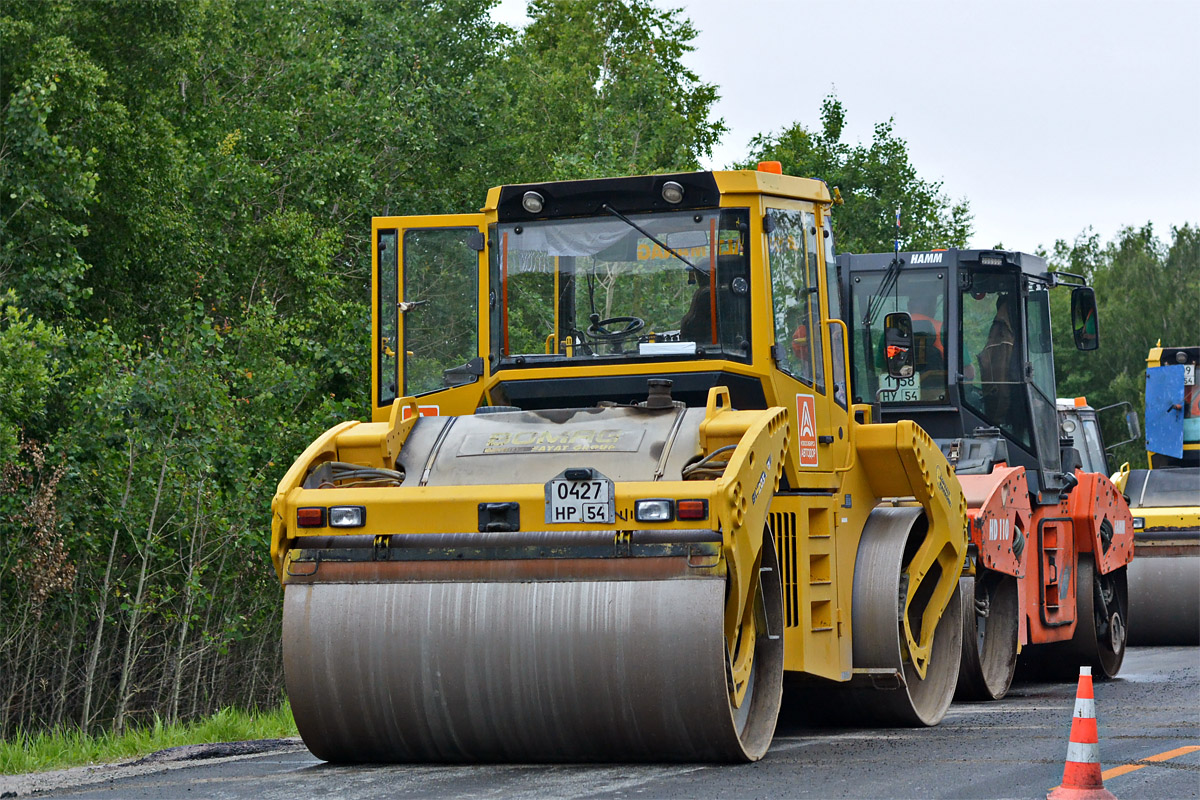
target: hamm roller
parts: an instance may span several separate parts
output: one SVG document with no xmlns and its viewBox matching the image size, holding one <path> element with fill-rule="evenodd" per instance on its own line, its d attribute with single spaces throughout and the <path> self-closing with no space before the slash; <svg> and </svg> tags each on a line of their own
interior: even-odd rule
<svg viewBox="0 0 1200 800">
<path fill-rule="evenodd" d="M 372 421 L 337 424 L 311 444 L 283 478 L 273 502 L 272 558 L 284 587 L 284 667 L 299 733 L 315 756 L 335 762 L 740 761 L 760 759 L 771 743 L 785 688 L 844 699 L 845 718 L 885 724 L 936 725 L 952 701 L 962 632 L 959 581 L 967 544 L 965 499 L 937 445 L 913 422 L 878 423 L 869 404 L 850 404 L 847 339 L 833 267 L 829 193 L 822 182 L 780 175 L 768 165 L 759 171 L 695 173 L 509 186 L 492 189 L 480 214 L 373 220 Z"/>
<path fill-rule="evenodd" d="M 1050 272 L 1043 258 L 1009 250 L 949 250 L 838 256 L 851 324 L 854 400 L 879 399 L 882 420 L 913 420 L 932 435 L 952 466 L 967 503 L 971 539 L 961 581 L 964 641 L 957 696 L 964 699 L 993 700 L 1006 695 L 1021 659 L 1045 672 L 1073 679 L 1080 664 L 1091 664 L 1100 678 L 1116 676 L 1122 664 L 1127 631 L 1134 629 L 1126 587 L 1134 552 L 1134 524 L 1127 503 L 1107 476 L 1102 447 L 1094 460 L 1082 433 L 1095 428 L 1094 414 L 1084 430 L 1060 431 L 1050 321 L 1050 292 L 1061 285 L 1071 287 L 1072 322 L 1077 348 L 1094 351 L 1099 345 L 1094 292 L 1079 276 Z M 889 374 L 888 355 L 897 347 L 912 348 L 915 367 L 899 379 Z M 897 341 L 887 340 L 886 319 L 902 319 L 905 335 Z"/>
</svg>

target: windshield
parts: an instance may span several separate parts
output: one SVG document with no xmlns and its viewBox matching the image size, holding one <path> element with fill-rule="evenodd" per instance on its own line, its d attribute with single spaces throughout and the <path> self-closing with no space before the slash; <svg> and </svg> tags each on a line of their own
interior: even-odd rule
<svg viewBox="0 0 1200 800">
<path fill-rule="evenodd" d="M 643 358 L 718 357 L 744 360 L 749 357 L 749 280 L 747 238 L 747 210 L 713 209 L 593 217 L 497 225 L 491 234 L 492 355 L 507 363 Z"/>
<path fill-rule="evenodd" d="M 946 344 L 943 332 L 945 325 L 945 274 L 921 269 L 900 271 L 890 291 L 883 298 L 878 295 L 885 272 L 855 273 L 851 283 L 853 308 L 851 324 L 854 349 L 854 402 L 873 402 L 878 390 L 883 390 L 878 399 L 883 403 L 943 403 L 947 397 Z M 914 375 L 908 378 L 890 378 L 883 356 L 883 321 L 889 312 L 908 312 L 913 321 Z M 873 313 L 871 320 L 865 319 L 869 307 Z"/>
</svg>

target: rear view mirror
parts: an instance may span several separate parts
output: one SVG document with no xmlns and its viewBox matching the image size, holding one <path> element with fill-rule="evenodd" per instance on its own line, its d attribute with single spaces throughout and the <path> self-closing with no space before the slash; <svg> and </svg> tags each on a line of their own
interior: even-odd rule
<svg viewBox="0 0 1200 800">
<path fill-rule="evenodd" d="M 912 349 L 912 323 L 910 315 L 905 312 L 895 312 L 885 315 L 884 332 L 885 359 L 889 376 L 895 378 L 911 378 L 914 371 L 914 355 Z"/>
<path fill-rule="evenodd" d="M 1076 348 L 1082 351 L 1092 351 L 1098 349 L 1099 345 L 1097 311 L 1095 293 L 1091 287 L 1077 287 L 1072 291 L 1071 302 L 1072 324 Z"/>
<path fill-rule="evenodd" d="M 1136 411 L 1130 410 L 1125 415 L 1125 419 L 1128 433 L 1131 441 L 1140 438 L 1141 435 L 1139 421 Z"/>
<path fill-rule="evenodd" d="M 1124 444 L 1138 440 L 1141 436 L 1141 430 L 1138 415 L 1132 404 L 1126 400 L 1096 409 L 1098 419 L 1104 412 L 1114 409 L 1123 409 L 1123 416 L 1127 431 L 1127 439 L 1106 446 L 1105 450 L 1110 451 Z"/>
<path fill-rule="evenodd" d="M 673 249 L 679 251 L 686 251 L 697 248 L 707 248 L 708 244 L 708 234 L 703 231 L 685 231 L 668 234 L 666 238 L 666 244 Z"/>
</svg>

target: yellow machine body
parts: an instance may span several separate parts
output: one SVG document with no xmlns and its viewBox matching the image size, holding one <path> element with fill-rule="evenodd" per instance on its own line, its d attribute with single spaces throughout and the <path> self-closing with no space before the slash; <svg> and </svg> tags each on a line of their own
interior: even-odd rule
<svg viewBox="0 0 1200 800">
<path fill-rule="evenodd" d="M 965 500 L 939 447 L 913 422 L 873 423 L 870 405 L 848 405 L 846 330 L 838 315 L 828 190 L 822 182 L 760 171 L 736 171 L 539 184 L 493 188 L 480 214 L 373 219 L 372 421 L 340 423 L 316 439 L 285 475 L 274 497 L 271 556 L 285 589 L 285 661 L 292 704 L 309 749 L 327 760 L 739 760 L 760 758 L 771 740 L 783 680 L 844 689 L 879 721 L 934 725 L 950 703 L 959 656 L 958 580 L 967 545 Z M 621 273 L 573 272 L 562 264 L 585 253 L 623 251 L 632 271 L 672 262 L 698 308 L 711 303 L 711 340 L 630 317 L 609 318 Z M 590 485 L 610 503 L 555 506 L 550 493 Z M 512 654 L 467 667 L 452 686 L 441 672 L 512 645 Z M 717 345 L 718 296 L 721 320 L 744 315 L 737 338 Z M 698 229 L 657 234 L 660 208 Z M 593 315 L 586 330 L 571 321 L 587 285 Z M 573 659 L 589 659 L 610 697 L 590 698 L 598 686 Z M 560 513 L 609 515 L 601 522 L 550 520 Z M 631 616 L 611 619 L 605 609 L 629 603 Z M 544 294 L 517 291 L 517 271 Z M 520 668 L 522 652 L 554 653 Z M 683 651 L 710 638 L 715 643 L 700 656 Z M 608 625 L 619 646 L 594 643 Z M 509 730 L 493 720 L 504 713 L 521 719 Z M 786 264 L 803 286 L 780 280 Z M 641 673 L 675 671 L 654 684 Z M 686 199 L 673 205 L 667 198 L 673 185 Z M 515 250 L 514 239 L 548 242 Z M 408 660 L 401 676 L 383 665 Z M 638 676 L 614 662 L 637 661 Z M 412 676 L 440 664 L 424 683 Z M 437 616 L 456 602 L 453 618 Z"/>
<path fill-rule="evenodd" d="M 1112 480 L 1128 499 L 1133 517 L 1135 558 L 1129 572 L 1130 615 L 1130 643 L 1145 645 L 1200 645 L 1200 391 L 1196 386 L 1195 370 L 1200 361 L 1200 346 L 1163 346 L 1161 341 L 1148 351 L 1146 399 L 1147 469 L 1122 469 Z M 1157 441 L 1171 440 L 1171 429 L 1182 437 L 1171 444 L 1182 448 L 1171 453 L 1155 451 Z"/>
</svg>

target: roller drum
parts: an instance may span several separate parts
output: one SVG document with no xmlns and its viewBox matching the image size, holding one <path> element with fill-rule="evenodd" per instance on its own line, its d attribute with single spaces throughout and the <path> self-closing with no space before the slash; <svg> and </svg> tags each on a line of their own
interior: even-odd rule
<svg viewBox="0 0 1200 800">
<path fill-rule="evenodd" d="M 1132 645 L 1200 645 L 1200 555 L 1147 556 L 1139 552 L 1128 566 L 1129 618 L 1128 643 Z"/>
<path fill-rule="evenodd" d="M 955 697 L 961 700 L 994 700 L 1002 698 L 1010 688 L 1017 666 L 1019 626 L 1018 589 L 1015 577 L 983 571 L 979 576 L 961 578 L 959 583 L 963 614 L 962 660 Z"/>
<path fill-rule="evenodd" d="M 740 713 L 731 707 L 722 627 L 726 580 L 719 576 L 687 579 L 400 583 L 310 583 L 285 586 L 284 655 L 287 688 L 300 734 L 315 756 L 335 762 L 497 762 L 678 760 L 687 761 L 741 761 L 759 758 L 769 745 L 777 716 L 782 677 L 782 642 L 761 636 L 762 650 L 777 647 L 778 657 L 764 657 Z M 777 581 L 764 589 L 780 614 L 781 598 Z"/>
<path fill-rule="evenodd" d="M 1115 677 L 1120 671 L 1127 641 L 1129 613 L 1126 567 L 1101 575 L 1096 568 L 1093 554 L 1081 553 L 1078 560 L 1077 579 L 1077 618 L 1074 636 L 1065 644 L 1052 646 L 1066 677 L 1079 665 L 1091 665 L 1095 670 L 1095 676 L 1102 679 Z"/>
<path fill-rule="evenodd" d="M 864 530 L 856 561 L 853 594 L 853 651 L 855 668 L 873 670 L 867 680 L 856 678 L 856 686 L 837 698 L 855 719 L 871 723 L 930 727 L 941 721 L 952 701 L 959 672 L 963 629 L 960 589 L 956 588 L 937 625 L 925 678 L 921 678 L 903 653 L 899 618 L 901 606 L 901 578 L 911 537 L 919 536 L 923 528 L 923 512 L 919 507 L 882 507 L 873 511 Z M 898 688 L 884 688 L 881 676 L 890 671 L 900 673 L 902 680 Z"/>
</svg>

